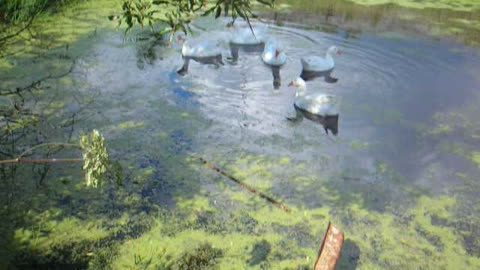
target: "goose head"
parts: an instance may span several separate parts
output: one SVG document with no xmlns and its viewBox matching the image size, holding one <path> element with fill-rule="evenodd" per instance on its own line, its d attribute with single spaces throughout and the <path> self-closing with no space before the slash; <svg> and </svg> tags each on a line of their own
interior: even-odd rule
<svg viewBox="0 0 480 270">
<path fill-rule="evenodd" d="M 284 54 L 284 48 L 283 43 L 278 43 L 277 41 L 275 49 L 275 58 L 277 58 L 278 59 L 283 52 Z"/>
<path fill-rule="evenodd" d="M 298 97 L 305 95 L 306 89 L 306 84 L 304 80 L 301 78 L 299 77 L 290 82 L 289 87 L 294 87 L 296 88 L 296 92 L 295 96 Z"/>
<path fill-rule="evenodd" d="M 285 55 L 283 44 L 273 39 L 270 39 L 265 45 L 264 50 L 262 54 L 262 60 L 268 65 L 275 66 L 279 66 L 283 65 L 286 61 L 286 53 Z"/>
<path fill-rule="evenodd" d="M 327 53 L 328 56 L 339 55 L 341 55 L 341 51 L 335 46 L 332 46 L 328 48 Z"/>
<path fill-rule="evenodd" d="M 298 89 L 302 90 L 306 90 L 306 82 L 301 78 L 299 77 L 297 78 L 290 82 L 291 83 L 287 86 L 291 87 L 293 86 L 297 88 Z"/>
</svg>

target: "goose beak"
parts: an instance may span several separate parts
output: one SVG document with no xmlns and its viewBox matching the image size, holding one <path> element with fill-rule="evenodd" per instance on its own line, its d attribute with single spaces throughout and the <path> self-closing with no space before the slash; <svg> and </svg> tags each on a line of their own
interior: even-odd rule
<svg viewBox="0 0 480 270">
<path fill-rule="evenodd" d="M 278 58 L 280 54 L 280 51 L 278 50 L 276 50 L 275 55 L 276 58 Z"/>
<path fill-rule="evenodd" d="M 292 80 L 288 85 L 288 87 L 290 87 L 294 86 L 294 82 Z"/>
<path fill-rule="evenodd" d="M 340 55 L 342 54 L 341 51 L 336 51 L 338 52 L 335 54 Z"/>
</svg>

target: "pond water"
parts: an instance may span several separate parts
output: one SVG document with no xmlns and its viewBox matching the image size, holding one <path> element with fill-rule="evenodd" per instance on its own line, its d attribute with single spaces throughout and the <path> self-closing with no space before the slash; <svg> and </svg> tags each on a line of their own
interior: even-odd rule
<svg viewBox="0 0 480 270">
<path fill-rule="evenodd" d="M 10 243 L 2 258 L 19 267 L 49 266 L 53 267 L 131 269 L 195 269 L 191 265 L 205 265 L 203 269 L 311 269 L 329 220 L 345 231 L 346 242 L 338 269 L 480 269 L 480 184 L 480 141 L 479 116 L 480 57 L 478 48 L 465 46 L 457 42 L 393 30 L 378 32 L 355 33 L 328 24 L 326 32 L 311 22 L 265 20 L 254 22 L 254 28 L 266 27 L 269 35 L 283 42 L 288 62 L 280 69 L 281 87 L 274 90 L 272 70 L 261 62 L 260 54 L 240 52 L 238 63 L 217 67 L 191 62 L 188 74 L 180 77 L 176 72 L 183 64 L 178 45 L 170 47 L 152 37 L 148 31 L 138 30 L 126 38 L 117 30 L 99 29 L 64 47 L 54 49 L 34 58 L 10 58 L 17 66 L 1 72 L 0 88 L 21 87 L 50 75 L 29 97 L 23 106 L 42 115 L 41 121 L 16 140 L 27 145 L 33 142 L 66 141 L 97 128 L 105 136 L 112 159 L 124 166 L 125 178 L 123 187 L 94 190 L 82 187 L 83 175 L 78 165 L 51 165 L 37 185 L 44 168 L 21 165 L 3 174 L 4 213 L 11 221 L 2 240 Z M 341 96 L 339 136 L 326 135 L 322 126 L 307 120 L 295 126 L 285 119 L 294 114 L 293 101 L 296 90 L 286 85 L 301 73 L 300 57 L 323 54 L 331 44 L 342 50 L 333 73 L 339 82 L 328 83 L 321 79 L 307 82 L 307 89 Z M 293 211 L 287 214 L 198 162 L 200 156 L 240 180 L 281 202 Z M 225 27 L 227 21 L 202 18 L 193 24 L 196 36 L 225 41 L 231 30 Z M 225 42 L 222 47 L 224 58 L 231 52 Z M 56 155 L 69 157 L 77 152 L 62 152 Z M 56 78 L 71 68 L 71 73 Z"/>
</svg>

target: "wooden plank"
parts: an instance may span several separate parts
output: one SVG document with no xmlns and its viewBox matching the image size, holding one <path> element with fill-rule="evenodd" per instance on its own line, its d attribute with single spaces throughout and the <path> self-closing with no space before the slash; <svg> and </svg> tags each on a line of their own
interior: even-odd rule
<svg viewBox="0 0 480 270">
<path fill-rule="evenodd" d="M 341 253 L 341 249 L 343 245 L 344 241 L 344 233 L 340 229 L 333 225 L 329 221 L 329 224 L 321 247 L 319 253 L 315 266 L 314 270 L 335 270 L 336 265 L 340 257 Z"/>
</svg>

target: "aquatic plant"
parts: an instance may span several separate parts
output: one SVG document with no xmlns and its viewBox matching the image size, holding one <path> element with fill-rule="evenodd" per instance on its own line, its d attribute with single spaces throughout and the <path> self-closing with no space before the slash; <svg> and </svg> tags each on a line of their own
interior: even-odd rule
<svg viewBox="0 0 480 270">
<path fill-rule="evenodd" d="M 0 2 L 0 23 L 15 24 L 28 21 L 35 17 L 40 13 L 48 9 L 53 10 L 59 9 L 60 7 L 78 0 L 8 0 Z"/>
<path fill-rule="evenodd" d="M 214 266 L 217 264 L 217 260 L 222 257 L 224 253 L 221 249 L 212 247 L 209 243 L 203 243 L 191 252 L 187 252 L 181 256 L 180 260 L 176 263 L 179 266 L 175 267 L 179 270 L 191 270 L 214 269 L 218 269 Z"/>
</svg>

